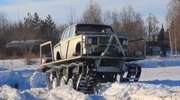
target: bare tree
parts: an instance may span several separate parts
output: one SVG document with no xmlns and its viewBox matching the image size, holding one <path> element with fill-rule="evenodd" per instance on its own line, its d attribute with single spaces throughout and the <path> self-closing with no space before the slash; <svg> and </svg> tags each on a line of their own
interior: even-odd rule
<svg viewBox="0 0 180 100">
<path fill-rule="evenodd" d="M 102 23 L 101 12 L 101 8 L 100 7 L 95 1 L 91 0 L 89 6 L 88 7 L 83 14 L 82 18 L 81 19 L 81 23 L 98 24 Z"/>
<path fill-rule="evenodd" d="M 6 29 L 6 27 L 8 23 L 7 19 L 6 19 L 4 14 L 0 13 L 0 37 L 3 37 L 4 33 L 4 32 Z"/>
<path fill-rule="evenodd" d="M 69 13 L 68 20 L 68 24 L 71 25 L 75 23 L 76 23 L 77 19 L 76 21 L 76 12 L 72 10 L 74 9 L 71 8 Z"/>
<path fill-rule="evenodd" d="M 112 26 L 114 30 L 114 31 L 118 32 L 122 32 L 121 28 L 122 26 L 121 27 L 122 24 L 120 20 L 120 15 L 117 11 L 113 11 L 111 15 L 112 17 Z"/>
<path fill-rule="evenodd" d="M 124 35 L 128 37 L 130 39 L 132 39 L 143 38 L 145 34 L 145 30 L 144 23 L 142 19 L 140 14 L 134 11 L 134 9 L 130 6 L 126 7 L 123 8 L 123 9 L 119 11 L 115 10 L 110 12 L 110 11 L 105 12 L 103 19 L 103 22 L 111 25 L 113 28 L 115 32 L 119 32 Z"/>
<path fill-rule="evenodd" d="M 155 16 L 151 14 L 150 13 L 146 20 L 148 24 L 146 27 L 147 31 L 147 37 L 148 41 L 153 41 L 157 40 L 153 38 L 155 34 L 156 36 L 159 32 L 159 25 L 158 27 L 159 22 Z"/>
<path fill-rule="evenodd" d="M 144 29 L 144 23 L 142 19 L 140 14 L 134 11 L 134 9 L 130 6 L 128 7 L 123 8 L 123 9 L 120 13 L 120 19 L 121 27 L 121 31 L 124 33 L 126 33 L 126 37 L 127 36 L 131 39 L 136 38 L 140 38 L 144 37 L 145 30 Z"/>
<path fill-rule="evenodd" d="M 169 36 L 171 51 L 172 54 L 177 54 L 177 51 L 180 50 L 180 45 L 176 45 L 180 43 L 180 40 L 177 38 L 180 38 L 180 1 L 178 0 L 171 0 L 169 4 L 169 8 L 167 17 L 168 23 L 168 27 L 170 31 L 169 32 Z"/>
</svg>

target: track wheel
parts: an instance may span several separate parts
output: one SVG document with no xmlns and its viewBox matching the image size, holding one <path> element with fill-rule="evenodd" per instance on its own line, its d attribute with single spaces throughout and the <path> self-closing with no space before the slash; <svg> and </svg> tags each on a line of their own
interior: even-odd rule
<svg viewBox="0 0 180 100">
<path fill-rule="evenodd" d="M 48 89 L 52 89 L 57 87 L 58 85 L 57 79 L 58 81 L 55 71 L 53 71 L 48 73 L 47 73 L 48 87 Z"/>
<path fill-rule="evenodd" d="M 74 88 L 74 85 L 72 77 L 71 79 L 69 79 L 67 84 L 68 84 L 69 87 Z"/>
<path fill-rule="evenodd" d="M 51 73 L 47 73 L 46 75 L 47 79 L 47 85 L 49 90 L 52 89 L 52 81 L 50 77 Z"/>
<path fill-rule="evenodd" d="M 60 80 L 60 86 L 62 87 L 66 85 L 66 78 L 67 77 L 63 76 L 62 77 Z"/>
<path fill-rule="evenodd" d="M 132 81 L 137 82 L 139 80 L 141 73 L 141 66 L 137 64 L 132 63 L 134 64 L 129 64 L 128 69 L 128 73 L 127 78 L 130 80 L 128 81 L 134 80 Z"/>
<path fill-rule="evenodd" d="M 53 77 L 52 84 L 52 89 L 59 87 L 58 86 L 58 81 L 56 76 L 54 79 Z"/>
</svg>

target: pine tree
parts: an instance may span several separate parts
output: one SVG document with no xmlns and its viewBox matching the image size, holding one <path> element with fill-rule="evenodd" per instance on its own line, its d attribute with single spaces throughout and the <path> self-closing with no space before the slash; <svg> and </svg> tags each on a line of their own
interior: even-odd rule
<svg viewBox="0 0 180 100">
<path fill-rule="evenodd" d="M 166 50 L 165 37 L 165 33 L 163 25 L 159 33 L 158 39 L 158 43 L 160 47 L 161 51 L 161 56 L 166 56 Z"/>
</svg>

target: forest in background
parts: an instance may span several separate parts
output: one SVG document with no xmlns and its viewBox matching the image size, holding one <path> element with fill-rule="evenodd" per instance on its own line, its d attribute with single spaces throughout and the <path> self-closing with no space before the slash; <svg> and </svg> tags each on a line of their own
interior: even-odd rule
<svg viewBox="0 0 180 100">
<path fill-rule="evenodd" d="M 23 20 L 14 23 L 9 20 L 5 14 L 1 13 L 0 14 L 0 58 L 8 57 L 12 57 L 14 55 L 11 55 L 7 56 L 9 51 L 7 52 L 6 44 L 10 42 L 15 40 L 18 41 L 35 40 L 39 40 L 43 42 L 46 41 L 50 40 L 54 43 L 56 43 L 60 38 L 63 29 L 69 25 L 76 23 L 102 24 L 107 24 L 112 26 L 115 32 L 121 33 L 122 35 L 126 36 L 130 39 L 128 40 L 144 39 L 147 41 L 149 41 L 151 35 L 158 35 L 161 28 L 161 26 L 157 18 L 153 14 L 149 14 L 149 16 L 144 21 L 140 13 L 135 11 L 132 6 L 123 7 L 122 9 L 110 11 L 103 11 L 100 6 L 95 2 L 90 0 L 89 4 L 79 19 L 77 20 L 76 21 L 72 12 L 69 16 L 66 16 L 70 19 L 65 24 L 57 23 L 54 21 L 53 16 L 52 16 L 48 14 L 44 19 L 44 16 L 39 16 L 38 12 L 31 13 L 27 13 Z M 180 1 L 178 0 L 171 0 L 168 6 L 167 24 L 166 27 L 166 33 L 165 35 L 169 37 L 170 44 L 170 48 L 172 52 L 178 52 L 180 48 L 178 37 L 180 37 Z M 17 56 L 23 57 L 21 56 L 27 55 L 28 50 L 25 46 L 23 47 L 22 48 L 22 54 Z M 163 37 L 156 40 L 158 41 L 162 41 Z M 37 51 L 34 55 L 38 56 L 39 51 Z M 10 50 L 13 51 L 13 49 Z"/>
</svg>

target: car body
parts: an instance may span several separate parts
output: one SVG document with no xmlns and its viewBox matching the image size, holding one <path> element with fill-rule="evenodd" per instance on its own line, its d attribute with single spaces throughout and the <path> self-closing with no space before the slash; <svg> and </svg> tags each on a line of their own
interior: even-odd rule
<svg viewBox="0 0 180 100">
<path fill-rule="evenodd" d="M 53 46 L 51 41 L 46 42 L 40 45 L 40 55 L 42 67 L 43 71 L 47 73 L 48 81 L 48 87 L 51 88 L 58 86 L 61 84 L 67 84 L 77 90 L 86 93 L 92 93 L 95 89 L 97 84 L 100 83 L 120 81 L 121 82 L 134 81 L 138 81 L 141 73 L 141 67 L 137 64 L 130 62 L 136 60 L 131 58 L 127 57 L 127 53 L 128 39 L 120 34 L 113 31 L 112 27 L 108 25 L 92 24 L 75 24 L 68 27 L 64 30 L 60 39 L 58 43 Z M 47 59 L 47 56 L 45 56 L 46 59 L 42 61 L 43 57 L 43 51 L 46 46 L 50 47 L 49 48 L 49 52 L 52 56 L 48 56 L 50 60 Z"/>
<path fill-rule="evenodd" d="M 107 45 L 112 34 L 118 35 L 118 38 L 120 42 L 123 47 L 124 52 L 127 53 L 127 51 L 128 39 L 122 36 L 119 35 L 121 34 L 114 33 L 112 27 L 107 25 L 93 24 L 75 24 L 68 27 L 63 31 L 60 41 L 54 47 L 54 58 L 56 61 L 66 59 L 72 58 L 78 56 L 92 56 L 96 57 L 100 56 L 103 51 L 104 51 Z M 113 49 L 117 47 L 116 45 L 111 45 L 110 49 L 111 49 L 112 52 L 113 50 L 115 51 L 110 53 L 113 53 L 108 56 L 112 56 L 123 57 L 121 56 L 123 55 L 119 56 L 121 54 L 118 54 L 117 49 Z M 116 41 L 111 41 L 114 42 Z M 116 44 L 115 42 L 114 44 Z"/>
</svg>

